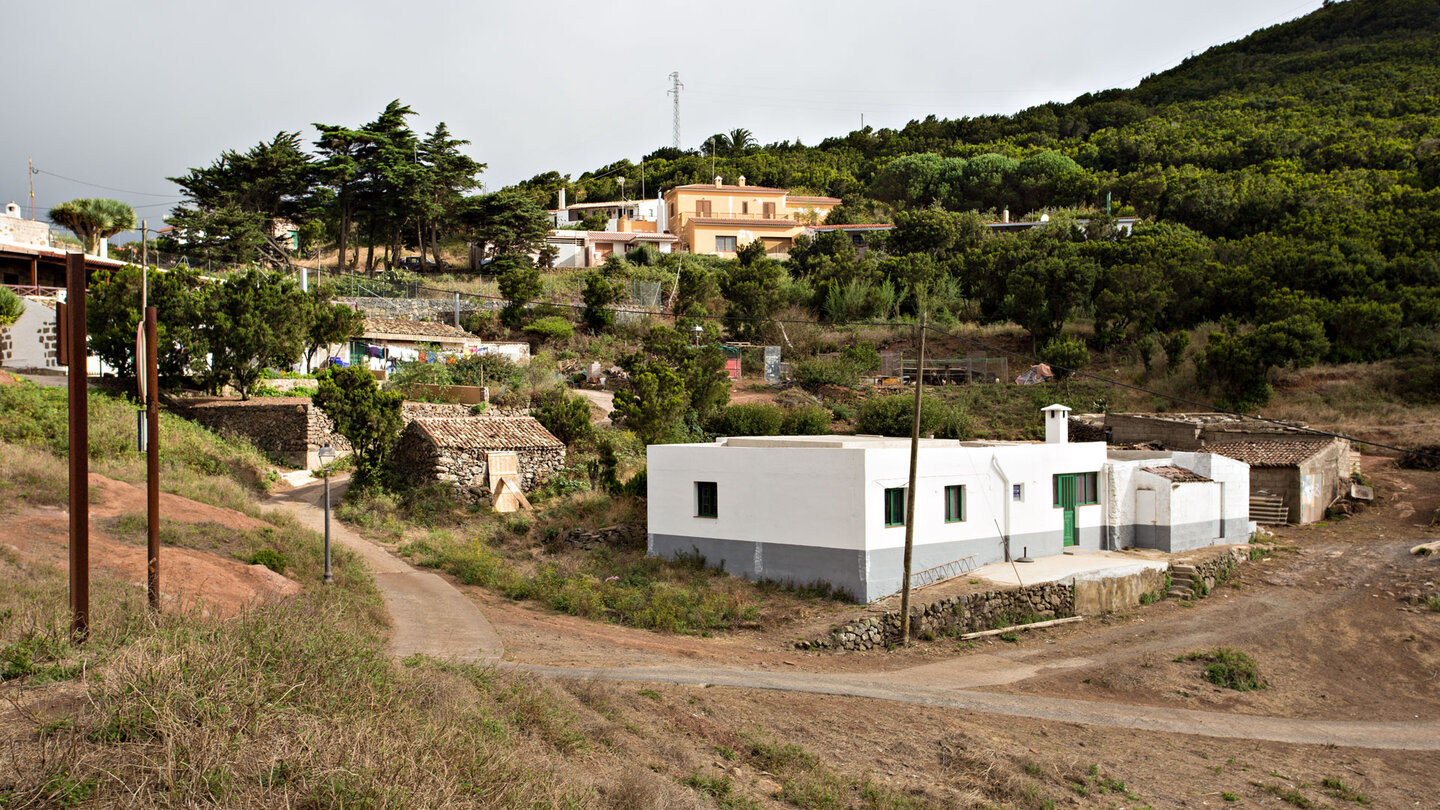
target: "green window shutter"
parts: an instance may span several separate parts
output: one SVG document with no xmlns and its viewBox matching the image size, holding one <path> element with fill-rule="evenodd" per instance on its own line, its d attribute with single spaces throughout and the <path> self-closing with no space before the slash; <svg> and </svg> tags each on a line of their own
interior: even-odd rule
<svg viewBox="0 0 1440 810">
<path fill-rule="evenodd" d="M 706 518 L 718 518 L 718 487 L 716 482 L 696 482 L 696 516 Z"/>
<path fill-rule="evenodd" d="M 959 522 L 964 520 L 964 497 L 965 489 L 964 485 L 950 485 L 945 487 L 945 522 Z"/>
<path fill-rule="evenodd" d="M 884 513 L 885 525 L 888 527 L 905 525 L 906 495 L 906 488 L 887 488 L 884 493 Z"/>
</svg>

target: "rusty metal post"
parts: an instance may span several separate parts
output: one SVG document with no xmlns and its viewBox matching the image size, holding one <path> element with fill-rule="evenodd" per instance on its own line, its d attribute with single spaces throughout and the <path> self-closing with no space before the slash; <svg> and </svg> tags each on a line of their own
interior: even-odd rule
<svg viewBox="0 0 1440 810">
<path fill-rule="evenodd" d="M 86 270 L 84 254 L 71 252 L 67 258 L 67 290 L 66 313 L 69 398 L 69 448 L 70 596 L 72 612 L 72 636 L 79 641 L 88 636 L 89 613 L 88 393 L 86 335 Z"/>
<path fill-rule="evenodd" d="M 147 592 L 150 608 L 157 610 L 160 606 L 159 555 L 160 551 L 159 530 L 160 515 L 158 381 L 158 343 L 157 310 L 151 305 L 145 309 L 145 366 L 146 382 L 147 508 Z"/>
</svg>

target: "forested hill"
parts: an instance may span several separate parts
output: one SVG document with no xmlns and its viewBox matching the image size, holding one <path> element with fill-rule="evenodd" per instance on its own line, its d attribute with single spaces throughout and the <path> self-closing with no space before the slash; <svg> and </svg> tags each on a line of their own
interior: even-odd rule
<svg viewBox="0 0 1440 810">
<path fill-rule="evenodd" d="M 808 147 L 783 141 L 762 147 L 745 142 L 746 130 L 716 136 L 716 172 L 730 178 L 744 173 L 750 182 L 842 197 L 847 203 L 837 220 L 887 219 L 895 210 L 939 204 L 952 210 L 995 210 L 1008 205 L 1019 214 L 1041 207 L 1102 207 L 1106 194 L 1143 216 L 1180 221 L 1212 237 L 1235 237 L 1287 227 L 1292 219 L 1342 216 L 1401 186 L 1432 190 L 1440 179 L 1440 7 L 1438 0 L 1348 0 L 1207 51 L 1132 88 L 1087 94 L 1067 104 L 1046 104 L 1006 116 L 914 121 L 899 130 L 867 128 Z M 640 168 L 626 159 L 570 179 L 551 171 L 518 185 L 549 206 L 558 187 L 567 185 L 570 201 L 614 199 L 621 175 L 633 185 Z M 708 143 L 693 151 L 660 148 L 644 158 L 648 188 L 707 181 L 712 174 Z"/>
</svg>

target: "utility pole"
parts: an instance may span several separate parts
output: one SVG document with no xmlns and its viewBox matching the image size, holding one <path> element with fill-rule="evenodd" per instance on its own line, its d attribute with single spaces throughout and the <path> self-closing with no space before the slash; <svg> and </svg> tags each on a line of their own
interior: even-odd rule
<svg viewBox="0 0 1440 810">
<path fill-rule="evenodd" d="M 148 270 L 148 225 L 147 220 L 142 219 L 142 268 Z"/>
<path fill-rule="evenodd" d="M 923 372 L 925 348 L 925 313 L 922 295 L 917 297 L 921 300 L 919 327 L 919 349 L 916 370 L 916 381 L 914 411 L 912 420 L 911 448 L 905 520 L 905 540 L 903 560 L 901 615 L 901 645 L 907 647 L 911 639 L 910 595 L 911 589 L 911 575 L 914 539 L 916 490 L 917 484 L 918 449 L 923 382 Z"/>
<path fill-rule="evenodd" d="M 673 71 L 668 77 L 672 84 L 671 89 L 666 93 L 673 96 L 673 120 L 672 125 L 673 147 L 678 150 L 681 144 L 680 125 L 680 91 L 685 87 L 680 80 L 678 71 Z"/>
<path fill-rule="evenodd" d="M 29 190 L 29 194 L 31 221 L 35 221 L 35 197 L 33 176 L 38 172 L 33 165 L 33 157 L 28 158 L 29 164 L 28 170 Z"/>
</svg>

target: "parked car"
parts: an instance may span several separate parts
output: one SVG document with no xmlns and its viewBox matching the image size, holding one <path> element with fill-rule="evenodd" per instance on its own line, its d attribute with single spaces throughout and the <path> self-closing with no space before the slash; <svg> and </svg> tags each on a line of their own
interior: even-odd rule
<svg viewBox="0 0 1440 810">
<path fill-rule="evenodd" d="M 406 256 L 399 263 L 399 267 L 414 272 L 433 272 L 439 269 L 436 262 L 431 260 L 425 260 L 422 267 L 422 259 L 418 256 Z"/>
</svg>

